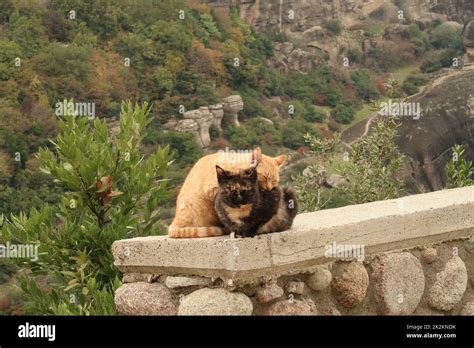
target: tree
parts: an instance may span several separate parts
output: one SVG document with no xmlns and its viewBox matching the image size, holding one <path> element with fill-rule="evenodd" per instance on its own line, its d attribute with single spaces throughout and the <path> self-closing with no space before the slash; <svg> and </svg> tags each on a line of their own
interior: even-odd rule
<svg viewBox="0 0 474 348">
<path fill-rule="evenodd" d="M 174 152 L 174 156 L 176 159 L 176 163 L 183 166 L 191 165 L 195 163 L 203 154 L 202 148 L 198 144 L 196 138 L 191 133 L 174 131 L 163 131 L 155 127 L 148 133 L 145 142 L 150 144 L 164 146 L 169 145 L 171 150 Z"/>
<path fill-rule="evenodd" d="M 0 185 L 4 184 L 8 184 L 9 181 L 13 175 L 14 171 L 14 167 L 12 159 L 9 155 L 9 154 L 5 152 L 2 150 L 0 150 Z"/>
<path fill-rule="evenodd" d="M 4 0 L 0 2 L 0 24 L 2 24 L 8 22 L 10 17 L 15 10 L 14 0 Z"/>
<path fill-rule="evenodd" d="M 15 65 L 15 59 L 21 56 L 21 51 L 19 46 L 15 42 L 7 40 L 0 40 L 0 80 L 8 80 L 13 77 L 17 69 Z"/>
<path fill-rule="evenodd" d="M 455 145 L 452 149 L 453 153 L 452 159 L 446 163 L 445 168 L 445 173 L 447 177 L 447 188 L 453 188 L 460 187 L 469 186 L 474 184 L 473 176 L 474 172 L 474 167 L 473 162 L 466 159 L 464 154 L 465 150 L 463 145 Z"/>
<path fill-rule="evenodd" d="M 452 27 L 448 24 L 442 24 L 433 30 L 430 36 L 430 43 L 436 48 L 453 48 L 459 50 L 463 49 L 463 41 L 461 35 Z"/>
<path fill-rule="evenodd" d="M 43 24 L 45 27 L 49 38 L 63 42 L 67 40 L 69 31 L 71 27 L 69 23 L 66 19 L 63 13 L 53 10 L 49 10 L 43 18 Z"/>
<path fill-rule="evenodd" d="M 360 97 L 365 100 L 369 100 L 373 98 L 377 93 L 373 84 L 367 72 L 363 70 L 356 70 L 351 73 L 351 79 L 353 80 L 355 89 Z"/>
<path fill-rule="evenodd" d="M 341 103 L 336 105 L 336 107 L 333 112 L 335 120 L 339 122 L 344 124 L 348 124 L 351 123 L 355 115 L 355 111 L 352 105 L 351 105 L 347 103 Z"/>
<path fill-rule="evenodd" d="M 215 21 L 211 15 L 206 13 L 202 13 L 199 17 L 199 20 L 202 26 L 208 35 L 208 37 L 212 37 L 217 39 L 221 39 L 221 34 L 219 30 L 216 25 Z"/>
<path fill-rule="evenodd" d="M 341 23 L 340 21 L 336 19 L 332 19 L 332 20 L 325 21 L 323 24 L 323 27 L 331 33 L 331 34 L 336 36 L 340 34 L 341 33 L 343 28 Z"/>
<path fill-rule="evenodd" d="M 113 265 L 111 243 L 118 239 L 155 234 L 159 229 L 160 213 L 157 209 L 163 198 L 167 196 L 167 182 L 163 177 L 170 163 L 169 147 L 161 148 L 145 159 L 142 152 L 141 142 L 145 133 L 145 128 L 150 121 L 147 103 L 142 106 L 122 103 L 120 119 L 120 132 L 113 137 L 109 137 L 107 124 L 97 119 L 92 123 L 86 118 L 77 119 L 69 115 L 60 123 L 62 132 L 54 142 L 54 152 L 48 149 L 41 149 L 39 153 L 42 171 L 50 175 L 67 189 L 59 206 L 44 206 L 40 211 L 33 209 L 29 215 L 10 216 L 1 229 L 3 240 L 39 246 L 38 261 L 22 260 L 23 265 L 31 268 L 32 273 L 18 277 L 22 289 L 29 295 L 25 308 L 28 313 L 66 315 L 73 314 L 80 315 L 115 314 L 113 292 L 120 284 L 118 271 Z M 39 274 L 51 275 L 50 292 L 40 290 L 33 277 Z"/>
<path fill-rule="evenodd" d="M 400 124 L 394 117 L 379 116 L 373 121 L 374 125 L 371 133 L 357 140 L 352 146 L 349 155 L 349 160 L 346 165 L 344 171 L 349 184 L 346 189 L 351 203 L 357 204 L 394 198 L 398 197 L 403 187 L 402 181 L 396 177 L 403 164 L 404 160 L 404 156 L 399 150 L 395 142 Z"/>
<path fill-rule="evenodd" d="M 306 167 L 302 172 L 292 176 L 292 182 L 298 196 L 298 200 L 302 212 L 308 212 L 320 210 L 325 208 L 332 199 L 333 190 L 327 190 L 327 184 L 328 174 L 327 169 L 331 162 L 330 157 L 341 144 L 340 139 L 338 135 L 333 139 L 320 138 L 307 134 L 304 138 L 309 148 L 307 155 L 315 157 L 315 161 Z"/>
<path fill-rule="evenodd" d="M 13 15 L 10 21 L 10 38 L 22 49 L 22 55 L 29 58 L 33 56 L 38 50 L 44 46 L 47 42 L 43 27 L 37 18 L 31 18 L 23 16 L 19 16 Z"/>
<path fill-rule="evenodd" d="M 91 66 L 89 59 L 90 49 L 86 47 L 82 47 L 73 45 L 66 47 L 61 47 L 59 44 L 55 43 L 49 46 L 34 57 L 35 64 L 38 70 L 43 73 L 50 76 L 60 76 L 64 78 L 73 78 L 81 84 L 88 81 L 88 80 L 91 75 Z"/>
<path fill-rule="evenodd" d="M 316 136 L 320 136 L 312 124 L 299 117 L 295 117 L 288 122 L 285 129 L 282 133 L 283 139 L 282 137 L 283 145 L 287 147 L 295 150 L 300 147 L 305 145 L 305 141 L 304 136 L 309 133 L 311 135 Z"/>
<path fill-rule="evenodd" d="M 130 66 L 136 71 L 142 74 L 145 68 L 145 63 L 155 63 L 158 61 L 156 45 L 154 43 L 151 39 L 147 38 L 142 35 L 134 33 L 119 35 L 115 48 L 124 58 L 130 58 Z"/>
</svg>

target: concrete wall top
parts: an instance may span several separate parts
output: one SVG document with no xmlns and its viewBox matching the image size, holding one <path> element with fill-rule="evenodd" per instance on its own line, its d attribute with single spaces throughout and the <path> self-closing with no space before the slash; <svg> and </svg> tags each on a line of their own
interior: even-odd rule
<svg viewBox="0 0 474 348">
<path fill-rule="evenodd" d="M 474 186 L 468 187 L 416 195 L 395 199 L 301 214 L 296 217 L 293 227 L 288 231 L 258 236 L 254 238 L 235 239 L 228 236 L 191 239 L 171 239 L 166 236 L 143 237 L 116 241 L 112 247 L 116 266 L 124 273 L 136 272 L 175 275 L 199 275 L 233 280 L 237 283 L 250 283 L 287 274 L 294 274 L 308 271 L 320 264 L 340 259 L 342 254 L 327 254 L 331 251 L 347 251 L 344 258 L 353 259 L 356 255 L 369 258 L 381 253 L 414 248 L 450 240 L 467 238 L 474 234 Z"/>
</svg>

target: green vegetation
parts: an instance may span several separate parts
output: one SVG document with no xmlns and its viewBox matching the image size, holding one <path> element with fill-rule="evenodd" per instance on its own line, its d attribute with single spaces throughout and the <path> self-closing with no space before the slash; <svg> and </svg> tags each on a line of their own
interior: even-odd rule
<svg viewBox="0 0 474 348">
<path fill-rule="evenodd" d="M 430 38 L 430 42 L 436 49 L 450 48 L 458 50 L 462 50 L 464 46 L 463 47 L 463 42 L 462 37 L 453 27 L 447 24 L 441 24 L 434 29 L 431 33 Z"/>
<path fill-rule="evenodd" d="M 436 71 L 444 67 L 456 67 L 455 58 L 459 57 L 464 50 L 464 47 L 462 37 L 454 28 L 447 24 L 441 24 L 434 27 L 429 36 L 429 42 L 437 51 L 427 57 L 422 63 L 420 70 L 423 72 L 428 73 Z"/>
<path fill-rule="evenodd" d="M 403 164 L 404 158 L 395 143 L 395 139 L 398 134 L 399 123 L 395 118 L 378 116 L 374 121 L 373 131 L 370 134 L 359 139 L 352 145 L 349 155 L 349 160 L 345 166 L 344 173 L 350 183 L 346 189 L 349 201 L 353 204 L 357 204 L 387 199 L 396 198 L 400 195 L 403 187 L 402 183 L 396 176 Z"/>
<path fill-rule="evenodd" d="M 445 168 L 445 173 L 447 178 L 447 182 L 446 187 L 451 188 L 469 186 L 474 184 L 473 173 L 474 175 L 474 167 L 473 162 L 466 159 L 464 154 L 465 150 L 462 145 L 456 145 L 452 148 L 453 152 L 452 155 L 452 159 L 446 163 Z"/>
<path fill-rule="evenodd" d="M 346 124 L 350 124 L 353 119 L 355 115 L 355 111 L 351 105 L 347 103 L 342 103 L 337 105 L 335 109 L 333 114 L 335 119 L 336 120 L 341 123 Z"/>
<path fill-rule="evenodd" d="M 354 83 L 354 86 L 360 98 L 364 100 L 368 101 L 377 97 L 379 93 L 376 90 L 370 78 L 368 73 L 364 70 L 356 70 L 351 73 L 351 78 Z"/>
<path fill-rule="evenodd" d="M 150 121 L 147 103 L 142 106 L 123 103 L 121 111 L 119 134 L 113 139 L 108 134 L 108 128 L 105 122 L 96 120 L 91 124 L 86 118 L 78 119 L 66 115 L 60 124 L 61 133 L 54 142 L 54 151 L 42 147 L 39 153 L 42 171 L 51 176 L 67 189 L 60 204 L 54 206 L 46 205 L 39 210 L 33 209 L 29 214 L 12 215 L 2 222 L 1 239 L 15 243 L 38 245 L 39 260 L 24 260 L 18 261 L 21 266 L 30 268 L 32 272 L 18 277 L 23 291 L 29 295 L 24 306 L 24 311 L 31 314 L 82 315 L 115 314 L 113 292 L 120 284 L 120 272 L 114 267 L 111 249 L 112 242 L 118 239 L 155 234 L 159 225 L 160 214 L 157 208 L 167 193 L 167 181 L 162 179 L 170 163 L 169 147 L 159 149 L 144 160 L 141 146 L 146 126 Z M 51 292 L 41 290 L 33 277 L 45 274 L 52 278 L 48 283 Z"/>
<path fill-rule="evenodd" d="M 233 148 L 240 149 L 246 149 L 253 148 L 257 146 L 261 146 L 263 151 L 272 154 L 276 151 L 275 150 L 282 142 L 282 136 L 281 131 L 277 129 L 272 125 L 264 120 L 255 117 L 245 124 L 239 127 L 235 126 L 231 126 L 224 130 L 224 135 L 229 141 Z M 304 133 L 298 133 L 301 138 L 303 137 Z"/>
<path fill-rule="evenodd" d="M 338 138 L 330 140 L 315 137 L 307 133 L 305 140 L 309 148 L 307 155 L 315 156 L 315 161 L 309 165 L 302 171 L 292 176 L 292 182 L 298 196 L 298 200 L 300 207 L 300 211 L 305 212 L 309 212 L 323 209 L 330 205 L 332 200 L 336 194 L 336 190 L 328 190 L 323 186 L 327 183 L 328 174 L 327 170 L 331 165 L 331 156 L 339 146 L 340 142 Z"/>
<path fill-rule="evenodd" d="M 403 83 L 401 87 L 404 92 L 408 95 L 410 95 L 415 94 L 419 92 L 419 87 L 425 85 L 428 81 L 428 77 L 425 76 L 427 75 L 419 74 L 414 74 L 416 75 L 411 75 L 406 78 Z"/>
<path fill-rule="evenodd" d="M 343 29 L 343 27 L 340 21 L 336 19 L 333 19 L 326 21 L 323 23 L 323 27 L 335 36 L 340 35 Z"/>
</svg>

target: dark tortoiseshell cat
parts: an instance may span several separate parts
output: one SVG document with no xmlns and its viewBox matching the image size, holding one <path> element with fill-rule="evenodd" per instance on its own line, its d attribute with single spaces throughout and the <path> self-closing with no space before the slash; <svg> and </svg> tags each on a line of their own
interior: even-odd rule
<svg viewBox="0 0 474 348">
<path fill-rule="evenodd" d="M 293 191 L 290 187 L 281 188 L 276 186 L 271 191 L 259 189 L 257 178 L 257 168 L 253 167 L 235 172 L 227 171 L 216 165 L 216 167 L 219 189 L 215 202 L 215 209 L 220 220 L 226 229 L 241 237 L 252 237 L 259 234 L 284 231 L 290 228 L 297 213 L 297 205 L 295 195 Z"/>
</svg>

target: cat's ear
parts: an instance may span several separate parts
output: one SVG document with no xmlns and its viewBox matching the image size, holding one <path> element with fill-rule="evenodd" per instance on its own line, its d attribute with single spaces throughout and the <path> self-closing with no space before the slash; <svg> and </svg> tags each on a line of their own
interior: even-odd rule
<svg viewBox="0 0 474 348">
<path fill-rule="evenodd" d="M 278 156 L 274 158 L 278 166 L 281 166 L 284 162 L 286 160 L 286 156 L 285 155 L 281 155 L 279 156 Z"/>
<path fill-rule="evenodd" d="M 256 167 L 261 161 L 262 157 L 261 147 L 256 147 L 252 152 L 251 162 L 252 166 Z"/>
<path fill-rule="evenodd" d="M 216 165 L 216 169 L 218 182 L 222 182 L 221 181 L 226 179 L 229 176 L 227 171 L 220 167 L 221 166 Z"/>
<path fill-rule="evenodd" d="M 253 179 L 257 179 L 257 171 L 256 166 L 251 166 L 253 167 L 248 168 L 243 171 L 244 176 L 247 178 Z"/>
</svg>

